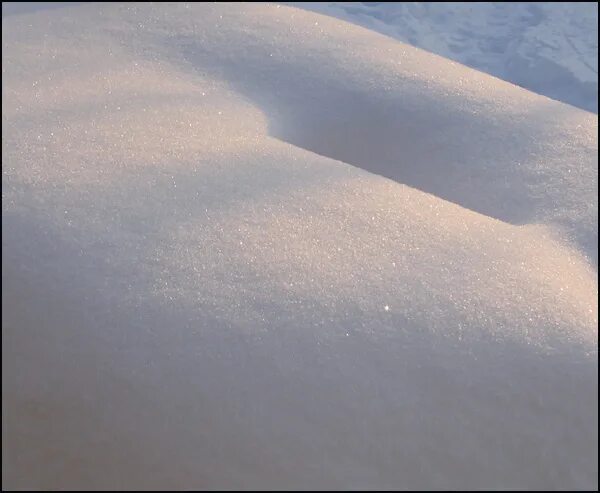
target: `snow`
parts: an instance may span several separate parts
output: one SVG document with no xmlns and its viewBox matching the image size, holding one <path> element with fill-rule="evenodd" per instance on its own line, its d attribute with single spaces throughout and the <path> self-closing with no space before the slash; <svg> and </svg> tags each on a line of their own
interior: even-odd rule
<svg viewBox="0 0 600 493">
<path fill-rule="evenodd" d="M 188 3 L 109 4 L 71 6 L 3 16 L 2 157 L 3 488 L 354 489 L 598 488 L 597 223 L 597 115 L 552 100 L 352 24 L 301 9 L 271 4 Z"/>
<path fill-rule="evenodd" d="M 319 2 L 292 2 L 291 5 L 319 12 L 346 20 L 493 75 L 538 93 L 598 113 L 598 4 L 594 2 Z"/>
</svg>

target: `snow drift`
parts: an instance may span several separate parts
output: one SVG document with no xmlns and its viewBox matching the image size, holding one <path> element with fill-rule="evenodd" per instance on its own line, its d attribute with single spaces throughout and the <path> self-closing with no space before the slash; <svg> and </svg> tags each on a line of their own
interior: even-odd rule
<svg viewBox="0 0 600 493">
<path fill-rule="evenodd" d="M 293 8 L 258 4 L 97 4 L 18 14 L 3 19 L 3 183 L 2 188 L 3 488 L 598 488 L 597 258 L 597 116 L 551 100 L 345 22 Z"/>
</svg>

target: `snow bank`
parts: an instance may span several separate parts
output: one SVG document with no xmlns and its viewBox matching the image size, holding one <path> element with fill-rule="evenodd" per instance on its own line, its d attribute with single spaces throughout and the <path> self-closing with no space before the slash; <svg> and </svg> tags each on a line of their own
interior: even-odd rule
<svg viewBox="0 0 600 493">
<path fill-rule="evenodd" d="M 96 4 L 27 13 L 3 18 L 3 180 L 2 271 L 3 293 L 3 488 L 597 488 L 597 116 L 556 102 L 353 25 L 295 8 L 256 4 Z"/>
<path fill-rule="evenodd" d="M 598 4 L 589 2 L 290 2 L 291 5 L 337 17 L 387 35 L 399 40 L 493 75 L 535 92 L 598 113 Z"/>
</svg>

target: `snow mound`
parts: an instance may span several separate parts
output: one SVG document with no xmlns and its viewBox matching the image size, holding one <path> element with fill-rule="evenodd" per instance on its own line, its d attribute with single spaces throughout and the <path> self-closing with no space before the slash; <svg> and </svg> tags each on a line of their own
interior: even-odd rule
<svg viewBox="0 0 600 493">
<path fill-rule="evenodd" d="M 338 20 L 294 8 L 259 4 L 94 4 L 3 17 L 2 194 L 3 488 L 171 488 L 176 489 L 347 488 L 598 488 L 597 261 L 597 116 L 534 94 L 455 63 Z"/>
</svg>

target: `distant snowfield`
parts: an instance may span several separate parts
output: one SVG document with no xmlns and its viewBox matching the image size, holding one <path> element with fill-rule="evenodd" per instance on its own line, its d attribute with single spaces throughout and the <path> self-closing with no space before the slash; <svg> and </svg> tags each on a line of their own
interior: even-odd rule
<svg viewBox="0 0 600 493">
<path fill-rule="evenodd" d="M 289 4 L 341 18 L 501 78 L 530 90 L 593 112 L 598 112 L 598 4 L 594 2 L 298 2 Z"/>
<path fill-rule="evenodd" d="M 594 489 L 598 487 L 597 206 L 597 115 L 562 104 L 349 23 L 296 8 L 259 4 L 110 4 L 69 6 L 2 18 L 2 214 L 3 488 L 344 489 L 472 489 L 477 488 Z"/>
</svg>

